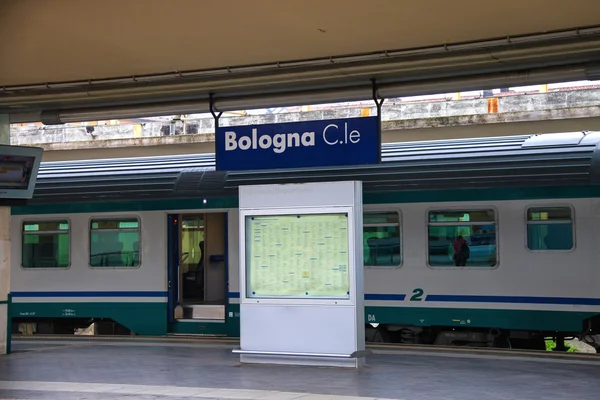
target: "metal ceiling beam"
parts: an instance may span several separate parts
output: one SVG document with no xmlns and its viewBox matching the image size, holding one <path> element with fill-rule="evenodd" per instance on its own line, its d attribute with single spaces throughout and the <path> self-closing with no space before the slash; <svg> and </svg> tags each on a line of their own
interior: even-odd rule
<svg viewBox="0 0 600 400">
<path fill-rule="evenodd" d="M 494 88 L 592 79 L 590 72 L 596 73 L 598 66 L 577 65 L 575 66 L 551 68 L 535 70 L 473 76 L 453 79 L 443 79 L 386 84 L 379 85 L 377 92 L 379 98 L 392 98 L 406 96 L 431 94 Z M 192 101 L 97 108 L 78 109 L 58 111 L 45 111 L 37 115 L 42 122 L 49 125 L 74 122 L 145 117 L 180 114 L 205 113 L 210 111 L 209 99 Z M 367 85 L 348 88 L 294 92 L 279 94 L 254 95 L 216 99 L 215 108 L 219 111 L 228 111 L 274 107 L 281 107 L 308 104 L 319 104 L 343 101 L 355 101 L 368 99 L 372 94 L 372 87 Z M 18 118 L 23 115 L 11 115 L 11 123 L 28 122 Z M 37 114 L 32 114 L 31 119 L 35 119 Z"/>
<path fill-rule="evenodd" d="M 0 112 L 11 113 L 11 123 L 40 121 L 50 124 L 91 120 L 208 112 L 208 95 L 214 93 L 218 111 L 310 104 L 370 99 L 372 94 L 371 79 L 377 79 L 380 97 L 385 98 L 466 90 L 576 80 L 598 79 L 600 75 L 595 64 L 600 62 L 600 27 L 586 29 L 542 35 L 396 52 L 386 52 L 344 57 L 206 71 L 195 71 L 140 77 L 2 88 L 0 92 Z"/>
</svg>

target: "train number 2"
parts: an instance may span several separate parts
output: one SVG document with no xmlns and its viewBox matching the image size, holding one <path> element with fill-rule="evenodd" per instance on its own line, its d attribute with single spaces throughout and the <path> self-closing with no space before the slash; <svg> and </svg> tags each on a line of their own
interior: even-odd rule
<svg viewBox="0 0 600 400">
<path fill-rule="evenodd" d="M 424 293 L 424 290 L 420 288 L 417 288 L 413 290 L 413 294 L 410 298 L 410 301 L 421 301 L 423 300 L 422 297 Z"/>
</svg>

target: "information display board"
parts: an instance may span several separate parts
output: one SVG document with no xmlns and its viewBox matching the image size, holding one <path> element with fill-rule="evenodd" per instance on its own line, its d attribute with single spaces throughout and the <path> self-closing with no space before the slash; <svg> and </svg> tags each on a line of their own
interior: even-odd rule
<svg viewBox="0 0 600 400">
<path fill-rule="evenodd" d="M 43 152 L 42 148 L 27 147 L 0 145 L 0 199 L 30 199 L 32 198 Z"/>
<path fill-rule="evenodd" d="M 350 294 L 349 255 L 349 219 L 347 213 L 332 213 L 328 214 L 301 214 L 253 216 L 247 216 L 245 221 L 246 235 L 246 297 L 251 298 L 313 298 L 348 299 Z"/>
<path fill-rule="evenodd" d="M 365 364 L 364 294 L 362 192 L 361 181 L 264 185 L 240 185 L 239 190 L 239 218 L 238 223 L 239 247 L 240 349 L 233 349 L 243 363 L 254 363 L 348 367 L 359 368 Z"/>
</svg>

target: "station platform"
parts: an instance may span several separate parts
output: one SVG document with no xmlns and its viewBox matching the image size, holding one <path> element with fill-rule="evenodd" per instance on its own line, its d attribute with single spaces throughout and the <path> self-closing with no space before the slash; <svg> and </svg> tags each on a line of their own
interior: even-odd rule
<svg viewBox="0 0 600 400">
<path fill-rule="evenodd" d="M 238 344 L 229 340 L 103 338 L 59 339 L 19 339 L 13 341 L 13 354 L 0 358 L 0 399 L 64 399 L 108 400 L 119 399 L 168 399 L 173 400 L 195 398 L 232 400 L 255 399 L 278 400 L 362 400 L 376 399 L 445 400 L 513 399 L 517 400 L 540 399 L 597 399 L 600 395 L 600 355 L 589 354 L 543 353 L 482 349 L 432 348 L 385 346 L 369 346 L 372 354 L 367 360 L 368 365 L 360 370 L 347 369 L 239 364 L 239 357 L 231 352 Z"/>
</svg>

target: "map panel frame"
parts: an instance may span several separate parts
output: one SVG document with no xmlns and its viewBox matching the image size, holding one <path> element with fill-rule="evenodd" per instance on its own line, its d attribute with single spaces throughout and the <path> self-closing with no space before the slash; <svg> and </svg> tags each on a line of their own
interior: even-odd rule
<svg viewBox="0 0 600 400">
<path fill-rule="evenodd" d="M 351 291 L 354 279 L 354 219 L 351 208 L 345 207 L 328 207 L 330 208 L 258 210 L 247 211 L 240 215 L 240 229 L 244 230 L 244 240 L 241 247 L 240 261 L 244 263 L 241 269 L 243 274 L 241 283 L 244 288 L 244 299 L 254 302 L 274 300 L 289 301 L 310 300 L 320 302 L 352 303 L 354 295 Z M 256 224 L 264 225 L 258 228 Z"/>
</svg>

